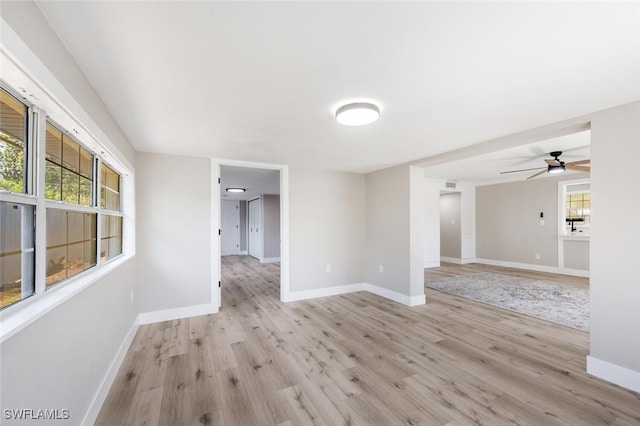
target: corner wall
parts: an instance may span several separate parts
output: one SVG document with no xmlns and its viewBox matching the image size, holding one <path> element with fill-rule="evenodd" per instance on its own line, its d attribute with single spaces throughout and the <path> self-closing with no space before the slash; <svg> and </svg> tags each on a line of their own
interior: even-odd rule
<svg viewBox="0 0 640 426">
<path fill-rule="evenodd" d="M 371 286 L 370 291 L 408 305 L 412 306 L 424 303 L 423 254 L 424 198 L 424 181 L 422 169 L 403 165 L 366 174 L 366 244 L 364 274 L 367 285 Z"/>
<path fill-rule="evenodd" d="M 211 230 L 211 159 L 144 153 L 139 153 L 137 157 L 136 196 L 139 221 L 137 228 L 138 258 L 139 308 L 144 322 L 189 316 L 190 312 L 201 314 L 213 312 L 212 292 L 213 280 L 211 273 L 212 252 L 210 236 Z M 144 321 L 145 313 L 158 313 L 166 310 L 166 316 L 154 316 Z M 200 309 L 194 312 L 193 307 Z"/>
<path fill-rule="evenodd" d="M 361 174 L 290 168 L 289 177 L 290 208 L 289 217 L 290 231 L 289 235 L 290 247 L 290 300 L 327 295 L 336 291 L 345 292 L 347 286 L 360 285 L 363 281 L 362 269 L 364 256 L 365 217 L 365 178 Z"/>
<path fill-rule="evenodd" d="M 592 200 L 591 250 L 590 257 L 591 277 L 590 281 L 591 297 L 591 352 L 588 358 L 587 372 L 640 392 L 640 308 L 640 228 L 634 225 L 636 221 L 620 220 L 620 216 L 640 212 L 640 193 L 635 188 L 640 179 L 640 167 L 636 164 L 640 154 L 640 101 L 592 114 L 591 118 L 592 140 L 591 148 L 592 158 L 591 186 Z"/>
</svg>

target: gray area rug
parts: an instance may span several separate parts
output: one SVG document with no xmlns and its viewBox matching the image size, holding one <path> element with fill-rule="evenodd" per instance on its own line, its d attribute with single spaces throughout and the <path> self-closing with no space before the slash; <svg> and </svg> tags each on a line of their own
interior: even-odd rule
<svg viewBox="0 0 640 426">
<path fill-rule="evenodd" d="M 424 286 L 502 308 L 587 332 L 589 331 L 589 293 L 587 289 L 543 281 L 493 273 L 480 273 L 471 275 L 429 281 L 425 282 Z"/>
</svg>

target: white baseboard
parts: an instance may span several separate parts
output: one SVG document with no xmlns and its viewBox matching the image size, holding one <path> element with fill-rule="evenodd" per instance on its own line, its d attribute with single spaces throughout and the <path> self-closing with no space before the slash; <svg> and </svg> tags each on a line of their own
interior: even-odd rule
<svg viewBox="0 0 640 426">
<path fill-rule="evenodd" d="M 367 283 L 352 284 L 304 291 L 291 292 L 283 297 L 283 302 L 290 302 L 337 295 L 352 293 L 362 291 L 366 291 L 371 293 L 394 301 L 409 306 L 416 306 L 424 304 L 426 301 L 425 294 L 411 297 L 400 293 Z"/>
<path fill-rule="evenodd" d="M 270 258 L 264 258 L 260 259 L 260 263 L 276 263 L 281 261 L 281 258 L 279 257 L 274 257 Z"/>
<path fill-rule="evenodd" d="M 290 302 L 310 299 L 344 294 L 356 292 L 365 290 L 365 283 L 356 283 L 358 284 L 353 284 L 323 288 L 319 289 L 291 292 L 283 298 L 283 302 Z"/>
<path fill-rule="evenodd" d="M 148 324 L 179 319 L 203 315 L 206 315 L 218 312 L 218 307 L 211 304 L 203 304 L 201 305 L 197 305 L 158 311 L 140 313 L 138 317 L 139 324 Z"/>
<path fill-rule="evenodd" d="M 640 372 L 632 370 L 589 356 L 587 356 L 587 373 L 604 380 L 636 392 L 640 392 Z"/>
<path fill-rule="evenodd" d="M 366 283 L 365 286 L 365 290 L 371 293 L 394 301 L 410 307 L 425 304 L 426 300 L 425 295 L 415 296 L 409 296 L 381 287 Z"/>
<path fill-rule="evenodd" d="M 241 251 L 240 250 L 239 255 L 248 255 L 248 251 L 246 250 L 242 250 L 244 251 Z"/>
<path fill-rule="evenodd" d="M 513 262 L 477 258 L 475 259 L 476 263 L 487 264 L 487 265 L 508 267 L 542 272 L 546 272 L 564 275 L 569 275 L 573 276 L 586 277 L 590 277 L 589 271 L 565 268 L 561 268 L 553 266 L 538 265 L 532 264 Z"/>
<path fill-rule="evenodd" d="M 423 268 L 429 268 L 440 267 L 440 261 L 430 261 L 424 263 Z"/>
<path fill-rule="evenodd" d="M 441 256 L 440 259 L 441 262 L 447 262 L 457 264 L 462 264 L 462 260 L 460 258 L 456 258 L 448 257 Z"/>
<path fill-rule="evenodd" d="M 86 413 L 81 423 L 83 425 L 93 425 L 111 388 L 123 361 L 139 327 L 139 316 L 134 321 L 132 325 L 120 346 L 92 400 Z"/>
</svg>

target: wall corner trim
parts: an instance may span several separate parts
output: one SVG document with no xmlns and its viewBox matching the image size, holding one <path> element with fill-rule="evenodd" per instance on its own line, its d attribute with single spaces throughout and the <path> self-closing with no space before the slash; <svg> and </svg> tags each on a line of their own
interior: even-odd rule
<svg viewBox="0 0 640 426">
<path fill-rule="evenodd" d="M 352 293 L 361 291 L 365 291 L 385 298 L 410 307 L 421 305 L 426 303 L 426 299 L 425 295 L 409 296 L 381 287 L 366 283 L 358 283 L 354 284 L 343 285 L 311 290 L 291 292 L 283 298 L 282 302 L 291 302 L 330 296 Z"/>
<path fill-rule="evenodd" d="M 93 425 L 97 419 L 98 415 L 116 377 L 120 367 L 132 343 L 140 324 L 138 315 L 134 321 L 119 348 L 95 394 L 81 423 L 83 425 Z"/>
<path fill-rule="evenodd" d="M 218 307 L 213 304 L 203 304 L 201 305 L 196 305 L 178 308 L 156 311 L 140 313 L 138 317 L 138 321 L 141 325 L 173 320 L 187 318 L 196 316 L 212 314 L 218 312 Z"/>
<path fill-rule="evenodd" d="M 351 284 L 339 286 L 335 286 L 317 289 L 302 291 L 291 292 L 283 298 L 282 302 L 292 302 L 297 301 L 317 298 L 351 293 L 355 292 L 364 291 L 366 283 L 357 283 L 355 284 Z"/>
<path fill-rule="evenodd" d="M 636 392 L 640 392 L 640 372 L 628 369 L 593 357 L 589 355 L 586 359 L 587 363 L 587 373 L 598 378 L 631 390 Z"/>
<path fill-rule="evenodd" d="M 410 307 L 415 306 L 421 305 L 426 303 L 426 299 L 425 295 L 412 296 L 408 296 L 404 294 L 400 293 L 381 287 L 367 283 L 365 286 L 365 290 L 371 293 L 391 300 L 396 302 Z"/>
</svg>

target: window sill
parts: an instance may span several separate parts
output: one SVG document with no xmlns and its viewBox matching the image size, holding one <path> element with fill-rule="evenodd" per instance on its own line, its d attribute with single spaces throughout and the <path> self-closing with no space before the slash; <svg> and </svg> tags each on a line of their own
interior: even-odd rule
<svg viewBox="0 0 640 426">
<path fill-rule="evenodd" d="M 133 258 L 133 255 L 122 255 L 102 265 L 94 271 L 74 278 L 58 286 L 53 287 L 41 295 L 35 295 L 16 303 L 15 305 L 8 307 L 0 313 L 0 344 L 8 339 L 66 301 L 104 277 L 117 268 Z"/>
</svg>

